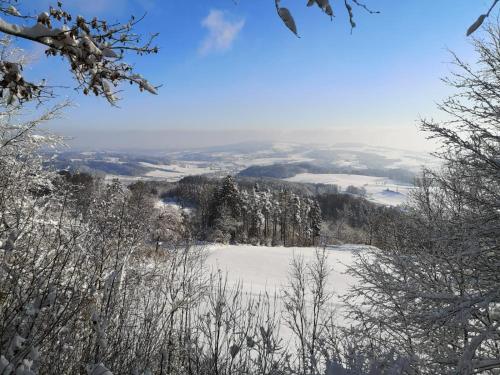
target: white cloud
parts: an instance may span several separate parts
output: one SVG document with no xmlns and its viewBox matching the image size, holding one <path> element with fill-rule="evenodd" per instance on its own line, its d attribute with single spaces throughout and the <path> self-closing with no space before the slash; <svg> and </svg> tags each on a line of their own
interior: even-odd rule
<svg viewBox="0 0 500 375">
<path fill-rule="evenodd" d="M 208 33 L 202 42 L 199 48 L 199 53 L 202 55 L 206 55 L 212 52 L 221 52 L 230 49 L 235 40 L 245 23 L 243 19 L 232 21 L 227 19 L 226 15 L 223 11 L 217 10 L 211 10 L 207 16 L 207 17 L 202 20 L 201 25 L 208 30 Z"/>
</svg>

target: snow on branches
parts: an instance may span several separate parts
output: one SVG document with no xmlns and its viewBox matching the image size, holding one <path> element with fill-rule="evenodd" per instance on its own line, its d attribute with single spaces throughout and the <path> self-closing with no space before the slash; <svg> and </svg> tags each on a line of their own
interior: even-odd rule
<svg viewBox="0 0 500 375">
<path fill-rule="evenodd" d="M 157 94 L 157 88 L 140 75 L 134 72 L 132 66 L 124 60 L 126 52 L 133 52 L 141 55 L 157 53 L 158 49 L 152 43 L 157 34 L 152 35 L 144 42 L 139 34 L 134 33 L 134 28 L 142 18 L 131 17 L 127 23 L 110 24 L 106 21 L 95 18 L 87 19 L 81 16 L 75 16 L 64 10 L 61 1 L 55 8 L 50 7 L 48 11 L 40 13 L 37 17 L 25 16 L 9 1 L 0 1 L 0 32 L 47 46 L 45 53 L 48 56 L 60 56 L 68 60 L 71 71 L 77 83 L 77 89 L 81 89 L 85 95 L 92 94 L 106 98 L 112 104 L 116 104 L 118 99 L 116 95 L 118 84 L 127 82 L 151 93 Z M 10 104 L 16 101 L 20 103 L 34 99 L 41 99 L 49 92 L 43 83 L 32 83 L 25 80 L 22 74 L 22 63 L 0 59 L 0 93 Z M 2 16 L 26 20 L 28 25 L 7 22 Z"/>
</svg>

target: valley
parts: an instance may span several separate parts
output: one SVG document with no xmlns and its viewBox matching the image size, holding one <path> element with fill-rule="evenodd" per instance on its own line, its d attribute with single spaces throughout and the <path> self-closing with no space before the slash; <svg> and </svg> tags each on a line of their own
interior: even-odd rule
<svg viewBox="0 0 500 375">
<path fill-rule="evenodd" d="M 414 177 L 424 165 L 428 167 L 436 165 L 436 160 L 426 153 L 371 146 L 360 144 L 339 144 L 329 145 L 266 142 L 244 143 L 179 151 L 155 151 L 133 152 L 63 150 L 50 154 L 49 164 L 55 169 L 73 171 L 88 172 L 102 176 L 109 180 L 118 179 L 126 183 L 132 183 L 139 180 L 147 180 L 176 182 L 187 176 L 201 175 L 218 178 L 231 174 L 242 178 L 275 179 L 304 184 L 336 185 L 340 191 L 349 191 L 349 187 L 356 187 L 369 200 L 384 205 L 398 205 L 404 203 L 412 186 Z"/>
</svg>

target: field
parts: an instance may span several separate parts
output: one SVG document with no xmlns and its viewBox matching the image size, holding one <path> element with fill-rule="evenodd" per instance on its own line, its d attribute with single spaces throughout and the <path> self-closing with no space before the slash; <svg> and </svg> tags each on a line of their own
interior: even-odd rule
<svg viewBox="0 0 500 375">
<path fill-rule="evenodd" d="M 229 283 L 235 285 L 240 282 L 244 293 L 255 296 L 261 293 L 268 292 L 271 296 L 276 292 L 279 296 L 280 289 L 287 286 L 290 263 L 294 256 L 303 258 L 306 263 L 313 261 L 316 248 L 304 248 L 272 247 L 245 245 L 217 245 L 208 246 L 209 255 L 207 261 L 209 267 L 214 271 L 219 270 L 227 275 Z M 366 250 L 371 247 L 362 245 L 342 245 L 340 246 L 330 246 L 326 248 L 329 263 L 331 271 L 328 281 L 328 290 L 334 294 L 331 303 L 337 311 L 341 310 L 340 296 L 348 290 L 349 286 L 355 284 L 355 279 L 345 274 L 346 267 L 354 262 L 354 253 Z M 338 319 L 340 323 L 345 320 L 339 315 Z"/>
<path fill-rule="evenodd" d="M 393 206 L 403 204 L 407 198 L 412 186 L 400 183 L 384 177 L 379 177 L 350 174 L 322 174 L 302 173 L 286 179 L 287 181 L 304 183 L 327 184 L 338 185 L 343 191 L 350 185 L 360 188 L 361 186 L 366 190 L 368 199 L 376 203 Z"/>
<path fill-rule="evenodd" d="M 177 181 L 187 176 L 193 175 L 197 175 L 208 174 L 216 172 L 216 170 L 205 166 L 200 167 L 195 163 L 169 164 L 170 165 L 158 164 L 153 164 L 145 162 L 139 162 L 142 166 L 153 169 L 151 171 L 146 173 L 145 177 L 155 178 L 162 179 L 169 181 Z"/>
</svg>

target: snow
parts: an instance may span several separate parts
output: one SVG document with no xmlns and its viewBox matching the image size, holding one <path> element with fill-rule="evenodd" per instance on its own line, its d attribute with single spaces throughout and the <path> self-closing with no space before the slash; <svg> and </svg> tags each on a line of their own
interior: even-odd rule
<svg viewBox="0 0 500 375">
<path fill-rule="evenodd" d="M 255 296 L 262 293 L 267 292 L 271 295 L 278 293 L 281 287 L 287 286 L 290 264 L 294 256 L 302 257 L 305 263 L 313 261 L 315 256 L 315 248 L 309 247 L 272 247 L 245 245 L 227 245 L 215 244 L 208 246 L 208 256 L 207 263 L 210 268 L 215 271 L 219 270 L 227 275 L 229 283 L 235 285 L 240 282 L 244 293 Z M 353 263 L 355 253 L 372 247 L 364 245 L 327 246 L 328 262 L 331 268 L 331 273 L 328 281 L 329 291 L 334 293 L 332 304 L 338 311 L 341 307 L 339 296 L 345 293 L 354 282 L 353 278 L 345 274 L 346 267 Z"/>
<path fill-rule="evenodd" d="M 358 186 L 373 185 L 382 185 L 385 179 L 385 178 L 361 175 L 341 174 L 321 174 L 305 173 L 301 173 L 287 179 L 288 181 L 306 183 L 315 183 L 332 184 L 336 184 L 345 188 L 350 185 Z"/>
<path fill-rule="evenodd" d="M 395 206 L 403 204 L 406 202 L 408 192 L 403 193 L 389 189 L 382 190 L 384 191 L 374 193 L 368 198 L 377 203 L 389 206 Z"/>
<path fill-rule="evenodd" d="M 282 163 L 289 163 L 310 162 L 314 162 L 314 159 L 310 158 L 297 154 L 298 155 L 293 155 L 285 157 L 270 157 L 252 158 L 254 157 L 246 158 L 242 157 L 238 155 L 239 159 L 235 160 L 235 164 L 242 168 L 246 168 L 252 166 L 264 166 Z"/>
<path fill-rule="evenodd" d="M 368 199 L 376 203 L 394 206 L 403 204 L 406 200 L 410 191 L 414 187 L 383 177 L 378 177 L 362 175 L 340 174 L 322 174 L 302 173 L 286 179 L 287 181 L 303 183 L 328 184 L 337 185 L 344 189 L 351 185 L 358 187 L 362 187 L 366 190 Z"/>
<path fill-rule="evenodd" d="M 126 176 L 122 175 L 106 174 L 105 177 L 105 181 L 111 181 L 116 179 L 126 184 L 131 184 L 141 180 L 142 178 L 139 176 Z"/>
<path fill-rule="evenodd" d="M 417 173 L 421 172 L 423 167 L 434 168 L 439 166 L 439 160 L 429 153 L 390 148 L 371 146 L 364 146 L 363 151 L 382 155 L 388 159 L 396 160 L 385 167 L 390 168 L 404 168 Z"/>
<path fill-rule="evenodd" d="M 14 16 L 21 16 L 21 13 L 12 5 L 10 5 L 7 9 L 7 13 L 8 13 Z"/>
<path fill-rule="evenodd" d="M 160 199 L 155 202 L 155 207 L 159 209 L 171 209 L 178 212 L 183 212 L 188 214 L 192 212 L 193 210 L 192 208 L 188 207 L 184 207 L 179 204 L 176 200 L 170 199 L 166 199 L 162 200 Z"/>
<path fill-rule="evenodd" d="M 190 175 L 200 175 L 212 173 L 215 171 L 211 168 L 205 167 L 201 167 L 191 164 L 186 163 L 172 164 L 167 165 L 163 164 L 155 164 L 144 162 L 139 163 L 146 167 L 152 168 L 156 169 L 145 174 L 146 177 L 163 178 L 172 181 L 176 181 Z"/>
<path fill-rule="evenodd" d="M 106 157 L 105 156 L 104 161 L 112 163 L 123 164 L 123 162 L 119 159 L 121 158 L 115 157 Z"/>
<path fill-rule="evenodd" d="M 299 145 L 295 143 L 279 142 L 274 142 L 271 147 L 273 151 L 278 151 L 282 152 L 287 151 L 291 151 L 298 147 Z"/>
<path fill-rule="evenodd" d="M 332 160 L 330 164 L 339 167 L 350 167 L 356 169 L 361 169 L 365 167 L 358 159 L 353 153 L 348 153 L 340 152 L 336 155 L 338 159 Z"/>
</svg>

